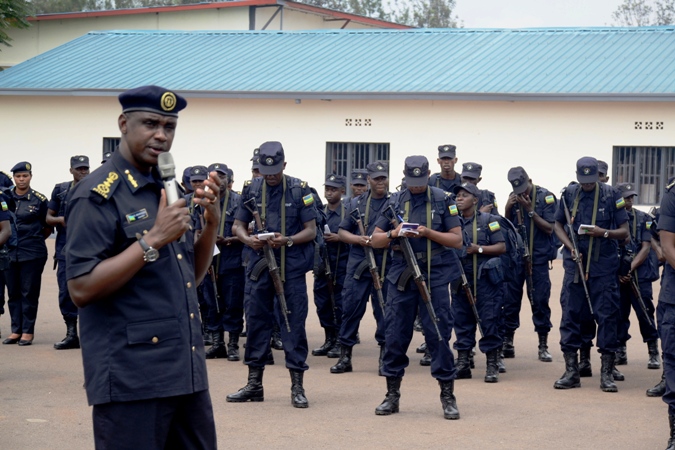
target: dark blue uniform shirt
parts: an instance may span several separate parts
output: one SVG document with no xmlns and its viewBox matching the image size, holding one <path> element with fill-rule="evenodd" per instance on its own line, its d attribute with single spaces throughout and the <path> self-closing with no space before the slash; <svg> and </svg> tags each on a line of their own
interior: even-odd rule
<svg viewBox="0 0 675 450">
<path fill-rule="evenodd" d="M 8 221 L 11 219 L 10 208 L 10 201 L 8 197 L 1 193 L 0 194 L 0 222 L 4 221 Z"/>
<path fill-rule="evenodd" d="M 493 245 L 506 240 L 499 224 L 499 216 L 489 214 L 476 211 L 475 215 L 470 218 L 465 218 L 460 215 L 460 220 L 465 241 L 468 244 L 474 243 L 479 246 Z M 473 255 L 467 255 L 462 260 L 462 264 L 468 279 L 472 284 L 473 266 Z M 477 263 L 479 267 L 488 260 L 497 257 L 492 255 L 477 254 Z M 474 219 L 475 221 L 477 236 L 476 243 L 473 238 Z"/>
<path fill-rule="evenodd" d="M 668 187 L 661 201 L 660 214 L 658 221 L 658 231 L 664 230 L 668 232 L 675 233 L 675 190 L 673 186 L 675 183 L 671 183 Z M 659 297 L 659 302 L 671 304 L 675 304 L 675 270 L 667 261 L 664 265 L 664 269 Z"/>
<path fill-rule="evenodd" d="M 228 270 L 236 269 L 242 266 L 242 258 L 243 244 L 237 240 L 231 242 L 230 245 L 218 245 L 220 252 L 214 259 L 214 265 L 217 267 L 219 276 L 223 274 Z M 231 190 L 228 195 L 223 196 L 220 200 L 221 204 L 221 220 L 218 231 L 218 236 L 229 237 L 233 237 L 232 228 L 234 223 L 236 212 L 239 207 L 241 195 Z M 227 196 L 227 205 L 224 204 Z"/>
<path fill-rule="evenodd" d="M 526 229 L 527 242 L 524 245 L 530 246 L 530 238 L 533 238 L 531 253 L 533 256 L 532 260 L 534 264 L 546 263 L 550 259 L 552 243 L 551 236 L 537 227 L 532 218 L 528 217 L 527 212 L 523 209 L 516 203 L 512 209 L 512 216 L 514 225 L 518 228 L 517 210 L 521 208 L 522 216 Z M 536 186 L 536 199 L 533 199 L 533 191 L 528 193 L 533 202 L 533 206 L 534 212 L 547 222 L 552 224 L 555 222 L 556 206 L 556 201 L 555 196 L 546 189 L 540 186 Z M 531 235 L 534 228 L 534 236 Z"/>
<path fill-rule="evenodd" d="M 65 214 L 67 203 L 67 196 L 70 190 L 74 185 L 72 181 L 56 184 L 53 190 L 48 204 L 48 208 L 55 212 L 56 217 L 63 217 Z M 66 242 L 66 228 L 60 225 L 56 225 L 56 231 L 57 233 L 55 241 L 55 257 L 60 260 L 65 260 L 65 256 L 62 252 Z"/>
<path fill-rule="evenodd" d="M 16 224 L 18 240 L 18 245 L 16 249 L 11 249 L 10 256 L 12 260 L 20 262 L 42 258 L 47 258 L 48 254 L 43 232 L 44 228 L 49 227 L 46 223 L 47 205 L 47 200 L 44 195 L 30 188 L 27 193 L 21 196 L 17 195 L 13 187 L 9 194 L 15 206 Z"/>
<path fill-rule="evenodd" d="M 335 243 L 326 243 L 331 264 L 331 268 L 332 272 L 336 272 L 336 266 L 340 266 L 341 270 L 345 270 L 349 254 L 349 246 L 341 242 Z M 349 216 L 349 211 L 343 202 L 340 203 L 336 211 L 332 211 L 326 206 L 324 210 L 327 220 L 326 222 L 331 232 L 337 234 L 341 223 L 344 219 Z M 339 261 L 337 261 L 338 255 L 339 257 Z"/>
<path fill-rule="evenodd" d="M 564 194 L 571 215 L 573 215 L 573 206 L 578 194 L 579 201 L 576 215 L 573 219 L 573 231 L 576 235 L 580 252 L 583 257 L 584 272 L 587 266 L 590 239 L 589 235 L 580 235 L 576 234 L 581 224 L 591 225 L 595 195 L 595 189 L 590 192 L 584 192 L 579 184 L 571 184 L 566 190 Z M 597 183 L 596 189 L 600 188 L 596 220 L 595 225 L 605 229 L 616 229 L 628 220 L 621 193 L 612 187 L 603 183 Z M 603 276 L 616 276 L 619 265 L 618 252 L 618 241 L 614 239 L 607 239 L 602 238 L 594 238 L 589 275 L 594 277 Z M 571 252 L 565 247 L 563 252 L 565 270 L 575 271 L 576 265 L 571 256 Z M 567 224 L 562 200 L 556 213 L 556 221 Z"/>
<path fill-rule="evenodd" d="M 355 235 L 362 235 L 359 231 L 357 223 L 352 218 L 350 213 L 358 208 L 367 236 L 370 236 L 374 232 L 379 215 L 388 202 L 389 194 L 380 199 L 369 199 L 370 193 L 367 191 L 345 204 L 346 210 L 345 217 L 340 224 L 339 228 L 344 229 Z M 352 245 L 349 256 L 348 267 L 357 266 L 365 259 L 365 251 L 361 245 Z M 373 249 L 374 254 L 377 266 L 381 269 L 382 257 L 384 253 L 384 249 Z M 366 214 L 368 217 L 366 221 Z"/>
<path fill-rule="evenodd" d="M 194 270 L 193 231 L 188 231 L 183 242 L 175 241 L 161 248 L 159 260 L 147 264 L 123 287 L 112 294 L 80 310 L 80 330 L 86 389 L 89 405 L 191 394 L 208 389 L 208 384 Z M 72 190 L 66 216 L 69 230 L 66 247 L 67 279 L 72 279 L 89 273 L 102 261 L 119 254 L 131 245 L 138 245 L 137 240 L 155 224 L 162 185 L 156 172 L 153 182 L 137 170 L 116 151 L 109 161 L 77 184 Z"/>
<path fill-rule="evenodd" d="M 435 173 L 430 176 L 429 180 L 428 185 L 434 187 L 439 188 L 448 193 L 452 193 L 455 186 L 461 185 L 461 177 L 459 173 L 456 173 L 455 178 L 450 180 L 442 178 L 440 173 Z"/>
</svg>

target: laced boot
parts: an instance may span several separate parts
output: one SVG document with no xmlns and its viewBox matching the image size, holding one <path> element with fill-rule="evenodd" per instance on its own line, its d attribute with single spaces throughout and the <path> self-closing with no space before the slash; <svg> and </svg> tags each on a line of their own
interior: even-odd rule
<svg viewBox="0 0 675 450">
<path fill-rule="evenodd" d="M 65 319 L 66 327 L 67 329 L 65 338 L 61 341 L 54 344 L 54 348 L 58 350 L 67 349 L 80 349 L 80 343 L 79 338 L 77 332 L 77 317 Z"/>
<path fill-rule="evenodd" d="M 670 435 L 668 442 L 668 446 L 666 450 L 675 450 L 675 415 L 669 415 Z"/>
<path fill-rule="evenodd" d="M 552 362 L 552 357 L 548 350 L 547 342 L 548 334 L 546 333 L 539 333 L 538 359 L 543 362 Z"/>
<path fill-rule="evenodd" d="M 206 351 L 205 356 L 206 359 L 227 358 L 228 356 L 228 349 L 224 342 L 224 331 L 219 331 L 212 333 L 213 339 L 213 345 Z"/>
<path fill-rule="evenodd" d="M 226 402 L 245 402 L 249 401 L 256 402 L 260 402 L 264 401 L 264 391 L 262 382 L 264 367 L 256 367 L 248 366 L 249 372 L 247 385 L 242 388 L 237 392 L 226 396 Z"/>
<path fill-rule="evenodd" d="M 420 316 L 418 313 L 414 322 L 414 331 L 418 332 L 422 332 L 423 330 L 423 328 Z"/>
<path fill-rule="evenodd" d="M 501 373 L 506 373 L 506 368 L 502 349 L 501 348 L 499 352 L 498 365 L 498 372 Z"/>
<path fill-rule="evenodd" d="M 330 368 L 330 373 L 339 373 L 352 372 L 352 347 L 341 345 L 341 355 L 338 361 L 335 365 Z"/>
<path fill-rule="evenodd" d="M 456 399 L 454 395 L 454 380 L 446 381 L 440 381 L 439 379 L 439 383 L 441 390 L 440 398 L 443 409 L 444 417 L 446 419 L 452 420 L 456 420 L 460 418 L 460 414 L 456 403 Z"/>
<path fill-rule="evenodd" d="M 562 377 L 554 383 L 554 388 L 559 389 L 567 389 L 579 387 L 581 386 L 580 382 L 579 365 L 576 352 L 572 352 L 564 353 L 564 357 L 566 370 Z"/>
<path fill-rule="evenodd" d="M 227 361 L 240 361 L 239 348 L 238 342 L 239 340 L 239 333 L 229 332 L 229 341 L 227 345 Z"/>
<path fill-rule="evenodd" d="M 475 368 L 475 364 L 474 357 L 476 352 L 475 351 L 475 347 L 474 347 L 470 350 L 469 357 L 469 366 L 472 370 L 473 369 Z"/>
<path fill-rule="evenodd" d="M 416 348 L 416 353 L 422 354 L 426 352 L 427 346 L 426 341 L 420 345 L 420 346 Z"/>
<path fill-rule="evenodd" d="M 591 356 L 591 348 L 582 348 L 580 351 L 580 358 L 578 367 L 579 377 L 592 377 Z"/>
<path fill-rule="evenodd" d="M 431 357 L 430 353 L 428 349 L 427 348 L 423 356 L 420 360 L 420 365 L 423 366 L 430 366 L 431 364 Z"/>
<path fill-rule="evenodd" d="M 341 345 L 337 339 L 337 336 L 334 345 L 328 352 L 326 356 L 329 358 L 339 358 L 341 354 Z"/>
<path fill-rule="evenodd" d="M 330 350 L 334 347 L 336 338 L 334 330 L 331 328 L 324 328 L 325 334 L 325 342 L 319 347 L 315 349 L 311 352 L 313 356 L 326 356 Z"/>
<path fill-rule="evenodd" d="M 615 381 L 623 381 L 626 379 L 625 378 L 624 374 L 619 371 L 616 367 L 616 365 L 614 362 L 612 369 L 612 379 Z"/>
<path fill-rule="evenodd" d="M 303 381 L 304 371 L 299 370 L 289 369 L 290 374 L 292 382 L 291 392 L 291 396 L 292 406 L 296 408 L 308 408 L 308 403 L 303 386 Z"/>
<path fill-rule="evenodd" d="M 505 358 L 515 358 L 514 336 L 514 332 L 506 332 L 503 342 L 503 352 Z"/>
<path fill-rule="evenodd" d="M 281 338 L 280 331 L 279 327 L 275 324 L 273 328 L 272 334 L 271 337 L 271 347 L 276 350 L 283 350 L 283 344 Z"/>
<path fill-rule="evenodd" d="M 627 348 L 624 344 L 624 346 L 620 347 L 618 351 L 616 353 L 616 360 L 615 364 L 618 365 L 627 365 Z"/>
<path fill-rule="evenodd" d="M 383 360 L 385 351 L 385 347 L 384 343 L 380 345 L 378 363 L 378 374 L 379 376 L 383 376 L 382 372 L 383 366 Z"/>
<path fill-rule="evenodd" d="M 607 353 L 601 355 L 601 378 L 600 387 L 603 392 L 617 392 L 618 389 L 612 378 L 612 369 L 614 368 L 615 360 L 615 353 Z"/>
<path fill-rule="evenodd" d="M 487 360 L 486 369 L 486 374 L 483 380 L 487 383 L 494 383 L 498 382 L 498 377 L 499 373 L 498 368 L 499 353 L 499 349 L 494 349 L 486 353 L 486 362 Z"/>
<path fill-rule="evenodd" d="M 662 376 L 660 382 L 655 385 L 655 386 L 651 388 L 646 390 L 646 395 L 649 397 L 661 397 L 665 394 L 666 386 L 665 377 L 665 373 L 666 372 L 662 371 Z"/>
<path fill-rule="evenodd" d="M 647 342 L 649 357 L 648 363 L 647 365 L 648 369 L 661 369 L 661 361 L 659 357 L 657 342 L 656 340 Z"/>
<path fill-rule="evenodd" d="M 394 413 L 398 413 L 399 411 L 400 389 L 402 378 L 398 377 L 386 377 L 387 389 L 387 393 L 382 403 L 376 408 L 375 413 L 377 415 L 390 415 Z"/>
<path fill-rule="evenodd" d="M 209 346 L 213 345 L 213 342 L 214 338 L 213 333 L 203 328 L 203 332 L 202 333 L 204 341 L 204 346 Z"/>
<path fill-rule="evenodd" d="M 459 350 L 456 362 L 457 375 L 457 379 L 468 379 L 472 378 L 472 375 L 469 360 L 470 350 Z"/>
</svg>

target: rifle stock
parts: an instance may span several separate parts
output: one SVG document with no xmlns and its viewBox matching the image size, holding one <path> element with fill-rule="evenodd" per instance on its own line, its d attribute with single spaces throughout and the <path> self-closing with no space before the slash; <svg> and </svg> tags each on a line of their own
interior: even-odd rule
<svg viewBox="0 0 675 450">
<path fill-rule="evenodd" d="M 385 313 L 385 304 L 382 291 L 382 285 L 376 261 L 372 247 L 367 246 L 363 246 L 364 251 L 369 265 L 369 271 L 373 280 L 373 286 L 375 287 L 378 300 L 380 306 L 383 314 Z M 366 236 L 366 232 L 365 227 L 361 219 L 360 212 L 357 208 L 350 213 L 351 218 L 357 223 L 361 236 Z"/>
<path fill-rule="evenodd" d="M 477 325 L 481 337 L 485 337 L 482 329 L 482 322 L 479 315 L 476 304 L 476 300 L 474 297 L 470 287 L 463 267 L 460 262 L 459 266 L 461 275 L 462 283 L 462 288 L 463 288 L 473 312 Z M 473 269 L 476 270 L 476 268 Z"/>
<path fill-rule="evenodd" d="M 529 251 L 529 247 L 528 242 L 526 229 L 520 207 L 516 207 L 516 211 L 518 223 L 518 230 L 524 243 L 523 259 L 525 264 L 525 268 L 527 291 L 527 295 L 532 308 L 534 308 L 534 293 L 532 269 L 532 256 Z"/>
<path fill-rule="evenodd" d="M 324 273 L 327 280 L 327 284 L 331 306 L 332 313 L 334 322 L 337 326 L 336 308 L 337 309 L 335 301 L 335 279 L 332 273 L 330 262 L 330 257 L 325 241 L 321 249 L 322 258 L 324 259 L 325 263 L 325 269 Z"/>
<path fill-rule="evenodd" d="M 268 270 L 273 282 L 276 294 L 285 323 L 287 331 L 290 332 L 291 330 L 288 318 L 288 314 L 292 313 L 288 309 L 285 297 L 283 281 L 281 280 L 280 271 L 275 258 L 273 250 L 270 245 L 269 241 L 266 241 L 263 248 L 264 255 L 268 266 Z M 244 206 L 253 214 L 257 229 L 261 232 L 264 232 L 264 228 L 258 210 L 254 197 L 244 202 Z"/>
</svg>

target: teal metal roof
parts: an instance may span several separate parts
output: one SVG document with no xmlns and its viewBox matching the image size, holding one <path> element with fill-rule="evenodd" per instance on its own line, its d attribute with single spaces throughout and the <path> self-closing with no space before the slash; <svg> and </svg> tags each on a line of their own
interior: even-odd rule
<svg viewBox="0 0 675 450">
<path fill-rule="evenodd" d="M 0 73 L 0 95 L 114 95 L 123 90 L 145 84 L 159 84 L 194 97 L 273 98 L 490 99 L 632 100 L 675 101 L 675 27 L 646 27 L 638 28 L 468 29 L 278 31 L 120 31 L 92 32 Z"/>
</svg>

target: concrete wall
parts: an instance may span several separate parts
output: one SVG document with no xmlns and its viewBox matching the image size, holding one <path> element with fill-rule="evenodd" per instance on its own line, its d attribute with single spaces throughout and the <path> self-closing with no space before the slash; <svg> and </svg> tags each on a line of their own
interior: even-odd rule
<svg viewBox="0 0 675 450">
<path fill-rule="evenodd" d="M 234 169 L 237 190 L 249 176 L 251 150 L 266 140 L 278 140 L 284 144 L 288 163 L 286 173 L 306 180 L 321 192 L 324 178 L 326 142 L 386 142 L 391 144 L 391 189 L 399 183 L 404 159 L 407 155 L 420 154 L 429 157 L 433 171 L 437 171 L 437 145 L 448 143 L 457 145 L 459 164 L 470 161 L 481 163 L 484 168 L 480 187 L 495 191 L 502 207 L 511 189 L 505 175 L 509 168 L 518 165 L 525 167 L 534 182 L 556 193 L 575 177 L 575 161 L 582 156 L 591 155 L 611 163 L 613 145 L 675 146 L 675 111 L 670 103 L 465 102 L 433 101 L 334 101 L 304 100 L 298 105 L 294 100 L 245 100 L 189 99 L 189 107 L 182 112 L 173 149 L 177 167 L 222 161 Z M 3 151 L 2 170 L 7 171 L 18 161 L 27 160 L 35 166 L 33 187 L 48 195 L 55 183 L 68 179 L 68 161 L 71 154 L 88 154 L 93 162 L 99 162 L 103 137 L 119 136 L 116 119 L 120 111 L 116 97 L 23 97 L 1 96 L 0 119 Z M 634 121 L 664 121 L 664 130 L 635 130 Z M 346 118 L 372 120 L 372 127 L 345 127 Z"/>
<path fill-rule="evenodd" d="M 249 30 L 249 7 L 234 7 L 230 8 L 195 10 L 191 11 L 154 13 L 61 20 L 44 20 L 33 22 L 29 29 L 11 29 L 6 31 L 12 39 L 10 47 L 0 47 L 0 68 L 10 67 L 79 37 L 91 31 L 114 30 Z M 326 21 L 323 16 L 303 12 L 285 8 L 283 14 L 283 30 L 335 29 L 344 26 L 344 21 Z M 256 29 L 261 29 L 276 11 L 274 6 L 256 9 Z M 276 16 L 267 29 L 278 30 L 281 26 L 281 13 Z M 347 29 L 375 28 L 366 25 L 350 22 Z"/>
</svg>

